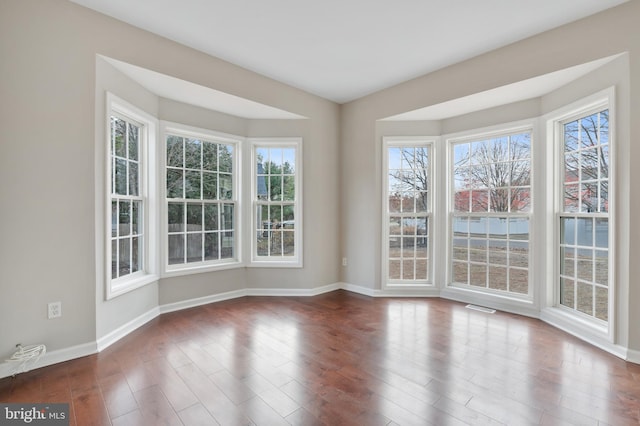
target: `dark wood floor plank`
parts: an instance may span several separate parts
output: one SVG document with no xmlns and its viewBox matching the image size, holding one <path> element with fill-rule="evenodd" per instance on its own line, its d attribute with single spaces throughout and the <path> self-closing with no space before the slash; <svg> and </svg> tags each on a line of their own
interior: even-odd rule
<svg viewBox="0 0 640 426">
<path fill-rule="evenodd" d="M 236 425 L 356 425 L 360 426 L 545 424 L 550 425 L 628 425 L 640 423 L 640 365 L 628 363 L 540 321 L 500 312 L 489 314 L 465 309 L 463 304 L 440 299 L 371 298 L 342 290 L 311 297 L 246 297 L 161 315 L 98 354 L 50 366 L 0 380 L 0 402 L 60 402 L 70 404 L 70 425 L 112 424 L 116 426 L 205 424 Z"/>
</svg>

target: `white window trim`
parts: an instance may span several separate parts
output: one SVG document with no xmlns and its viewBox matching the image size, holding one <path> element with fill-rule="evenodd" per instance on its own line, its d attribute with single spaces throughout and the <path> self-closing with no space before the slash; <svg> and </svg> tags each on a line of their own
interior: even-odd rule
<svg viewBox="0 0 640 426">
<path fill-rule="evenodd" d="M 158 194 L 161 201 L 160 218 L 160 260 L 162 277 L 171 277 L 238 268 L 243 266 L 243 229 L 245 225 L 243 210 L 242 182 L 243 178 L 242 158 L 243 144 L 246 139 L 240 136 L 230 134 L 168 121 L 161 121 L 160 157 L 158 162 L 160 171 Z M 168 217 L 166 191 L 166 139 L 169 134 L 183 137 L 203 139 L 209 141 L 234 145 L 233 172 L 234 177 L 233 184 L 234 201 L 236 206 L 234 210 L 234 229 L 236 244 L 234 252 L 234 258 L 173 265 L 169 265 L 167 257 L 168 249 L 168 227 L 167 223 Z"/>
<path fill-rule="evenodd" d="M 299 137 L 269 137 L 259 138 L 253 137 L 249 139 L 251 153 L 247 157 L 249 164 L 245 164 L 250 171 L 250 199 L 251 211 L 246 214 L 247 219 L 252 225 L 248 226 L 250 243 L 246 245 L 249 251 L 247 267 L 278 268 L 303 268 L 303 192 L 302 188 L 303 182 L 303 139 Z M 296 152 L 295 163 L 295 175 L 294 180 L 295 192 L 294 216 L 296 221 L 295 228 L 295 256 L 279 256 L 261 257 L 257 256 L 256 237 L 258 231 L 256 227 L 257 221 L 256 215 L 257 195 L 257 182 L 255 168 L 256 160 L 256 151 L 257 147 L 294 147 Z"/>
<path fill-rule="evenodd" d="M 381 273 L 383 289 L 388 290 L 415 291 L 421 289 L 434 289 L 434 257 L 433 253 L 434 241 L 434 234 L 436 215 L 434 205 L 436 199 L 434 191 L 437 186 L 434 181 L 436 175 L 435 166 L 436 145 L 439 138 L 431 136 L 384 136 L 383 140 L 382 159 L 382 216 Z M 423 146 L 429 148 L 429 177 L 428 199 L 429 211 L 425 214 L 428 219 L 427 274 L 427 280 L 396 280 L 390 281 L 388 277 L 389 249 L 388 245 L 389 237 L 389 227 L 388 223 L 390 215 L 388 208 L 389 191 L 388 186 L 388 148 L 395 146 L 406 146 L 404 145 Z"/>
<path fill-rule="evenodd" d="M 616 131 L 615 88 L 611 87 L 565 106 L 541 117 L 546 122 L 547 138 L 547 163 L 553 165 L 553 178 L 548 179 L 546 187 L 548 207 L 546 218 L 548 226 L 546 235 L 548 243 L 553 245 L 553 250 L 548 250 L 546 256 L 547 267 L 546 280 L 546 296 L 540 318 L 557 327 L 583 337 L 597 346 L 602 346 L 614 342 L 617 312 L 615 305 L 616 293 L 615 267 L 616 201 L 616 152 L 617 148 Z M 608 285 L 609 289 L 608 312 L 608 322 L 603 321 L 562 306 L 559 302 L 559 273 L 560 269 L 559 248 L 560 237 L 559 218 L 561 212 L 562 194 L 558 187 L 562 173 L 562 153 L 561 138 L 562 126 L 566 122 L 593 112 L 597 112 L 609 108 L 609 168 L 614 172 L 609 174 L 609 210 L 608 214 L 609 234 L 609 269 Z"/>
<path fill-rule="evenodd" d="M 492 304 L 499 307 L 529 314 L 535 310 L 536 304 L 536 267 L 537 261 L 535 253 L 539 244 L 536 229 L 537 224 L 535 212 L 537 195 L 536 147 L 539 143 L 537 119 L 527 119 L 462 132 L 444 135 L 443 138 L 447 153 L 446 170 L 446 217 L 444 227 L 446 235 L 446 277 L 442 295 L 457 300 L 472 297 L 480 303 Z M 453 216 L 453 202 L 454 186 L 452 180 L 453 158 L 453 144 L 462 142 L 479 140 L 502 135 L 516 133 L 525 131 L 531 132 L 531 143 L 530 154 L 531 170 L 530 183 L 531 193 L 530 210 L 528 214 L 518 214 L 529 218 L 529 239 L 528 294 L 520 294 L 464 285 L 453 284 L 452 258 L 453 238 L 451 227 Z M 482 212 L 479 216 L 488 216 Z M 504 216 L 496 212 L 496 216 Z"/>
<path fill-rule="evenodd" d="M 157 192 L 155 175 L 157 171 L 157 159 L 156 140 L 158 119 L 109 92 L 106 92 L 106 101 L 105 132 L 103 141 L 105 186 L 104 185 L 105 215 L 105 225 L 103 234 L 105 255 L 105 299 L 108 300 L 154 282 L 158 280 L 157 249 Z M 144 199 L 143 232 L 143 270 L 123 277 L 111 280 L 111 172 L 110 119 L 113 114 L 122 116 L 141 124 L 140 147 L 140 191 Z"/>
</svg>

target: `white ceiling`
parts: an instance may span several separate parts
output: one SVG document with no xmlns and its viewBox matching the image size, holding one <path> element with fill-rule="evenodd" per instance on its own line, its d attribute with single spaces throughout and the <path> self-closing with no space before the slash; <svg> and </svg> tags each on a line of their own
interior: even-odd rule
<svg viewBox="0 0 640 426">
<path fill-rule="evenodd" d="M 578 19 L 622 3 L 626 0 L 374 0 L 70 0 L 77 3 L 282 82 L 339 103 L 346 102 Z"/>
</svg>

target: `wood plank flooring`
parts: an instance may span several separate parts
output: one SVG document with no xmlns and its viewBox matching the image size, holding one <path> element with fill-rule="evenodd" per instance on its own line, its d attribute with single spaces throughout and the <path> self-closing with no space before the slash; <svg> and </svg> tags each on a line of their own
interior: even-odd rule
<svg viewBox="0 0 640 426">
<path fill-rule="evenodd" d="M 370 298 L 341 290 L 314 297 L 248 297 L 162 315 L 100 353 L 0 380 L 0 402 L 69 402 L 72 425 L 370 425 L 523 425 L 534 424 L 559 425 L 640 424 L 640 366 L 623 361 L 539 321 L 500 312 L 489 314 L 467 309 L 461 304 L 440 299 L 396 299 Z"/>
</svg>

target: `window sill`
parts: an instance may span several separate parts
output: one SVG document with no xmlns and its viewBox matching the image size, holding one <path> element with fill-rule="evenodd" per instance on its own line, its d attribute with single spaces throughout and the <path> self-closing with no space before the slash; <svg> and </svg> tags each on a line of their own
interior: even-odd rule
<svg viewBox="0 0 640 426">
<path fill-rule="evenodd" d="M 107 289 L 106 300 L 110 300 L 114 298 L 157 281 L 159 280 L 159 276 L 155 274 L 140 274 L 140 275 L 124 279 L 121 281 L 116 280 L 111 282 Z"/>
<path fill-rule="evenodd" d="M 165 270 L 162 274 L 162 278 L 169 278 L 173 277 L 218 271 L 241 268 L 245 266 L 243 263 L 238 260 L 234 260 L 229 262 L 212 264 L 206 264 L 182 265 L 178 267 L 172 267 L 166 266 Z"/>
</svg>

